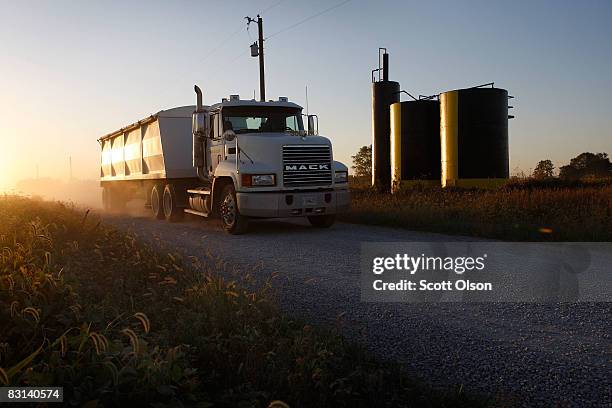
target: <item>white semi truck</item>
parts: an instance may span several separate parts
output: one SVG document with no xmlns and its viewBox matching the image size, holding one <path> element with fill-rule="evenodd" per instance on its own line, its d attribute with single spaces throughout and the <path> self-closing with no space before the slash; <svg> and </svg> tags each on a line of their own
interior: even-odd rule
<svg viewBox="0 0 612 408">
<path fill-rule="evenodd" d="M 302 115 L 302 107 L 283 98 L 273 101 L 241 100 L 236 94 L 211 106 L 203 106 L 201 90 L 196 85 L 197 105 L 180 107 L 162 111 L 98 139 L 101 146 L 101 182 L 104 208 L 109 211 L 120 211 L 130 199 L 143 198 L 155 218 L 177 221 L 186 213 L 207 217 L 218 214 L 226 231 L 233 234 L 246 233 L 249 218 L 306 217 L 314 227 L 329 227 L 334 223 L 335 215 L 349 208 L 348 169 L 344 164 L 333 160 L 333 152 L 330 140 L 319 135 L 316 115 Z M 309 126 L 305 131 L 303 117 Z"/>
</svg>

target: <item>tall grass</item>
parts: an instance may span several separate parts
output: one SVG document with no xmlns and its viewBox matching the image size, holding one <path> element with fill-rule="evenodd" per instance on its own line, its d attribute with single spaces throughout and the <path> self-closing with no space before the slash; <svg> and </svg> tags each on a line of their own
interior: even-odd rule
<svg viewBox="0 0 612 408">
<path fill-rule="evenodd" d="M 464 189 L 449 189 L 418 187 L 407 189 L 397 194 L 379 193 L 362 184 L 353 185 L 351 212 L 341 216 L 343 220 L 351 222 L 395 226 L 427 231 L 469 235 L 510 240 L 541 241 L 612 241 L 612 183 L 605 181 L 578 182 L 568 183 L 552 180 L 548 181 L 515 181 L 503 188 L 492 190 Z"/>
<path fill-rule="evenodd" d="M 228 281 L 221 276 L 224 262 L 211 255 L 206 263 L 146 246 L 134 236 L 109 228 L 89 214 L 64 205 L 3 196 L 0 202 L 0 384 L 40 386 L 64 386 L 66 402 L 73 405 L 268 407 L 277 399 L 295 407 L 323 407 L 470 406 L 483 403 L 457 391 L 433 391 L 408 378 L 396 365 L 379 363 L 360 348 L 346 341 L 337 331 L 314 327 L 281 314 L 273 303 L 269 284 L 257 286 L 246 277 L 243 281 Z"/>
</svg>

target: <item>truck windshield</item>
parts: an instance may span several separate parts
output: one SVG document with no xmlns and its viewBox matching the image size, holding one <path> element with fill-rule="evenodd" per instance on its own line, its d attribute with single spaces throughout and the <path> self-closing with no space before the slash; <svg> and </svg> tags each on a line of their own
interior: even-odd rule
<svg viewBox="0 0 612 408">
<path fill-rule="evenodd" d="M 227 107 L 223 108 L 223 112 L 224 130 L 233 130 L 236 134 L 272 132 L 277 133 L 303 133 L 304 129 L 300 110 L 295 108 L 271 107 L 257 107 L 245 106 L 243 107 Z"/>
</svg>

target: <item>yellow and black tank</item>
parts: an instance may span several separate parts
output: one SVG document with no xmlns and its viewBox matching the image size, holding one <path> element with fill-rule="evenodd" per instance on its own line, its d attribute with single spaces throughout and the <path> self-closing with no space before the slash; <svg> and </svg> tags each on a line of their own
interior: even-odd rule
<svg viewBox="0 0 612 408">
<path fill-rule="evenodd" d="M 420 99 L 416 100 L 395 103 L 391 105 L 390 113 L 391 127 L 391 162 L 392 190 L 396 191 L 403 187 L 409 187 L 415 184 L 440 185 L 441 169 L 440 163 L 441 159 L 440 148 L 440 101 L 431 99 Z"/>
<path fill-rule="evenodd" d="M 478 187 L 483 188 L 500 186 L 507 182 L 509 175 L 508 128 L 508 90 L 497 88 L 475 87 L 450 91 L 440 94 L 440 127 L 441 181 L 442 187 Z"/>
</svg>

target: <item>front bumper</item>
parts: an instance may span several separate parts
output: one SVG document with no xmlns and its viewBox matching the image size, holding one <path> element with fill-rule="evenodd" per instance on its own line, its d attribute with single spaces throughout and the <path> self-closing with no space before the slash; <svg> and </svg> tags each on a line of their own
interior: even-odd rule
<svg viewBox="0 0 612 408">
<path fill-rule="evenodd" d="M 271 218 L 334 214 L 346 211 L 350 208 L 350 195 L 348 189 L 340 190 L 299 192 L 284 192 L 280 191 L 266 192 L 237 192 L 236 194 L 240 213 L 246 216 Z"/>
</svg>

